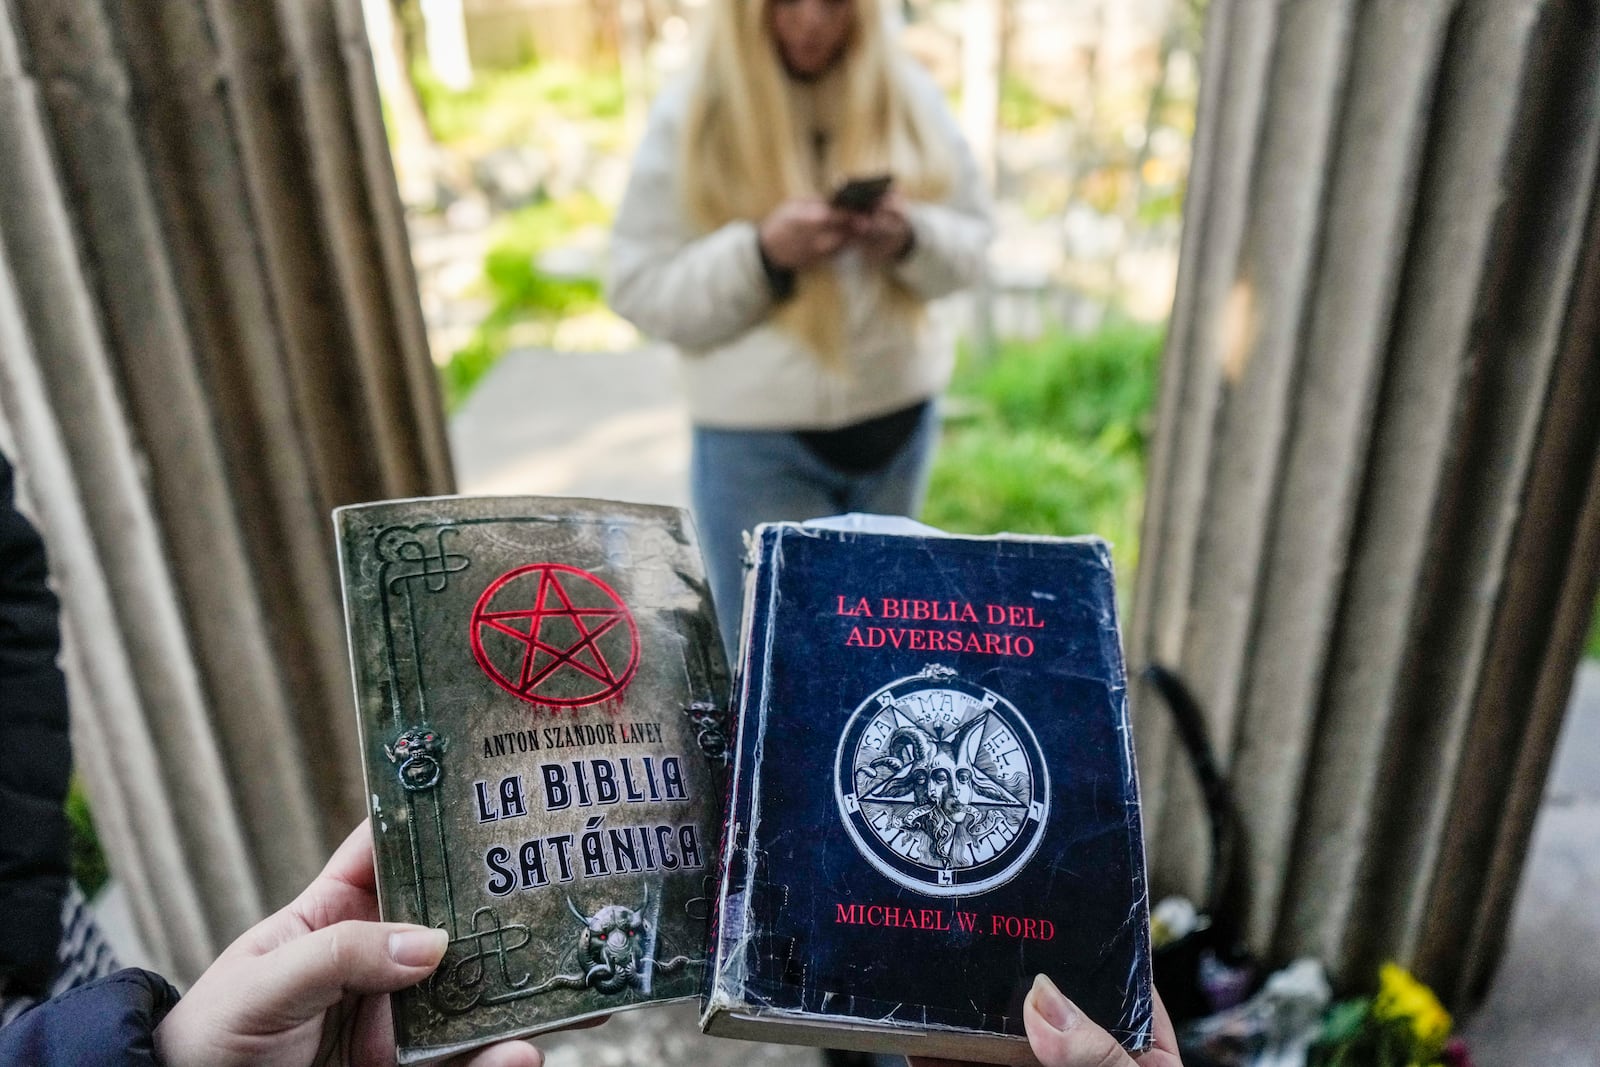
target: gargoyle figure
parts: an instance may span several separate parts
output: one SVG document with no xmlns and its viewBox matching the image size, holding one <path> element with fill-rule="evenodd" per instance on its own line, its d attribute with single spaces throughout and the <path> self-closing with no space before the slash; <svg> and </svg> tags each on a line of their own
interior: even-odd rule
<svg viewBox="0 0 1600 1067">
<path fill-rule="evenodd" d="M 969 840 L 983 836 L 1000 816 L 991 806 L 1024 807 L 1024 803 L 974 764 L 984 737 L 983 726 L 989 713 L 981 713 L 946 735 L 941 728 L 929 732 L 897 709 L 892 710 L 896 726 L 884 745 L 886 755 L 871 762 L 872 771 L 890 775 L 861 795 L 861 801 L 911 800 L 911 807 L 896 817 L 897 825 L 927 834 L 932 852 L 945 867 L 952 866 L 956 830 L 965 827 Z"/>
<path fill-rule="evenodd" d="M 585 916 L 568 896 L 567 907 L 582 927 L 579 937 L 579 953 L 583 974 L 557 974 L 526 990 L 524 995 L 536 995 L 555 989 L 583 990 L 588 988 L 611 996 L 642 985 L 641 977 L 647 967 L 659 975 L 675 974 L 693 961 L 682 955 L 664 961 L 651 959 L 644 954 L 651 928 L 646 916 L 649 910 L 649 891 L 646 885 L 644 901 L 637 910 L 621 905 L 604 905 L 591 916 Z"/>
<path fill-rule="evenodd" d="M 444 753 L 445 743 L 431 728 L 424 726 L 410 729 L 403 733 L 390 745 L 384 745 L 384 751 L 390 762 L 398 764 L 397 775 L 402 786 L 409 791 L 427 790 L 437 784 L 442 769 L 438 757 Z"/>
<path fill-rule="evenodd" d="M 605 994 L 619 993 L 634 984 L 645 961 L 643 945 L 650 927 L 645 917 L 649 907 L 649 891 L 646 885 L 644 901 L 637 910 L 621 905 L 604 905 L 592 916 L 584 916 L 568 897 L 568 908 L 583 927 L 580 937 L 580 957 L 589 964 L 583 980 L 585 985 Z"/>
</svg>

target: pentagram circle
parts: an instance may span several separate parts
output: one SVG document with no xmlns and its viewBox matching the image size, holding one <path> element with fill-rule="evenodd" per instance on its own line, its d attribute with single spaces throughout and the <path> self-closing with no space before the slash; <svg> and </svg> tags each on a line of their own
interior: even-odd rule
<svg viewBox="0 0 1600 1067">
<path fill-rule="evenodd" d="M 498 686 L 525 702 L 550 707 L 582 707 L 619 695 L 635 674 L 640 659 L 638 628 L 620 596 L 600 578 L 575 567 L 557 563 L 533 563 L 508 571 L 490 583 L 478 600 L 471 617 L 470 638 L 473 655 L 487 676 Z"/>
<path fill-rule="evenodd" d="M 1042 750 L 1025 717 L 1009 700 L 936 664 L 919 674 L 896 680 L 866 697 L 847 721 L 835 754 L 835 794 L 844 827 L 857 850 L 877 871 L 908 890 L 935 897 L 971 896 L 1004 885 L 1028 864 L 1041 844 L 1050 806 L 1049 774 Z"/>
</svg>

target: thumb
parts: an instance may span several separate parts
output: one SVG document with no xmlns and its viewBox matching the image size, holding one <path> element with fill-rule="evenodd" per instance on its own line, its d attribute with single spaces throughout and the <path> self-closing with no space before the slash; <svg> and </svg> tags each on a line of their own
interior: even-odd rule
<svg viewBox="0 0 1600 1067">
<path fill-rule="evenodd" d="M 1024 1002 L 1023 1021 L 1033 1052 L 1043 1067 L 1133 1067 L 1133 1061 L 1111 1035 L 1091 1021 L 1044 975 L 1040 973 Z"/>
<path fill-rule="evenodd" d="M 339 1001 L 346 992 L 369 994 L 392 992 L 416 984 L 434 971 L 446 951 L 449 937 L 444 930 L 404 924 L 348 920 L 314 931 L 279 946 L 258 959 L 252 999 L 255 1010 L 264 1016 L 312 1018 Z"/>
</svg>

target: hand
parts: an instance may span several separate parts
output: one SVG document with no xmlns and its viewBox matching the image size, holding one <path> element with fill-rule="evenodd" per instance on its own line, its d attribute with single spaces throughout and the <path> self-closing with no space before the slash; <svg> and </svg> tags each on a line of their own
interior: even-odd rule
<svg viewBox="0 0 1600 1067">
<path fill-rule="evenodd" d="M 1082 1014 L 1046 976 L 1039 975 L 1024 1001 L 1023 1020 L 1031 1048 L 1042 1067 L 1182 1067 L 1173 1027 L 1158 994 L 1154 996 L 1154 1047 L 1139 1054 L 1127 1053 L 1113 1037 Z M 911 1057 L 910 1067 L 968 1067 L 949 1061 Z"/>
<path fill-rule="evenodd" d="M 785 270 L 797 270 L 807 268 L 832 256 L 840 250 L 849 235 L 849 221 L 843 212 L 833 208 L 820 199 L 799 198 L 785 201 L 772 211 L 760 224 L 758 230 L 761 247 L 768 260 L 774 265 Z"/>
<path fill-rule="evenodd" d="M 905 211 L 905 201 L 897 195 L 889 194 L 871 212 L 854 214 L 849 217 L 851 239 L 861 250 L 864 258 L 872 265 L 886 265 L 900 259 L 910 251 L 914 233 Z"/>
<path fill-rule="evenodd" d="M 157 1054 L 167 1067 L 297 1067 L 394 1063 L 394 1038 L 387 994 L 416 984 L 435 970 L 447 947 L 446 931 L 378 921 L 370 823 L 364 822 L 343 842 L 320 875 L 293 902 L 244 933 L 220 955 L 160 1024 L 154 1035 Z M 451 1061 L 464 1067 L 542 1067 L 542 1053 L 524 1042 L 505 1042 Z"/>
</svg>

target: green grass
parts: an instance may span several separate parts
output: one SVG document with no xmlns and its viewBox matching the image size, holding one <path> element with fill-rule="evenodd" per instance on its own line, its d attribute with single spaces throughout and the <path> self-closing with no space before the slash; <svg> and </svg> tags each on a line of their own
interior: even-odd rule
<svg viewBox="0 0 1600 1067">
<path fill-rule="evenodd" d="M 493 305 L 466 345 L 453 354 L 440 371 L 447 407 L 453 411 L 514 343 L 547 343 L 547 335 L 562 318 L 599 308 L 603 304 L 600 279 L 556 277 L 541 271 L 536 263 L 543 252 L 569 238 L 578 228 L 609 223 L 609 211 L 590 195 L 578 194 L 563 199 L 538 202 L 511 213 L 499 221 L 484 263 L 484 283 Z"/>
<path fill-rule="evenodd" d="M 1099 534 L 1112 542 L 1119 575 L 1125 584 L 1133 578 L 1145 478 L 1144 451 L 1152 420 L 1161 333 L 1157 327 L 1121 324 L 1082 337 L 1056 334 L 1035 342 L 1006 343 L 994 357 L 983 361 L 964 352 L 951 391 L 953 409 L 967 414 L 951 417 L 933 474 L 924 521 L 951 531 L 981 533 Z"/>
<path fill-rule="evenodd" d="M 1597 603 L 1595 616 L 1592 622 L 1586 647 L 1586 655 L 1591 658 L 1600 659 L 1600 603 Z"/>
<path fill-rule="evenodd" d="M 584 226 L 605 226 L 611 218 L 606 208 L 588 194 L 579 194 L 557 201 L 542 201 L 510 213 L 499 223 L 484 262 L 484 282 L 495 303 L 489 320 L 507 325 L 521 320 L 551 321 L 597 307 L 602 299 L 599 279 L 559 277 L 545 273 L 538 267 L 538 258 L 547 250 L 560 244 Z"/>
</svg>

